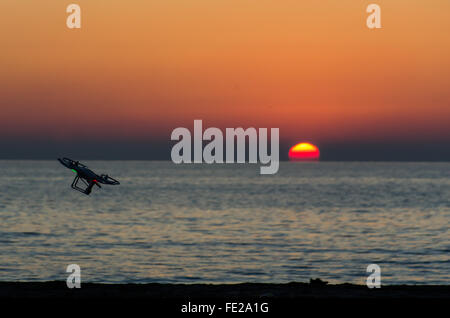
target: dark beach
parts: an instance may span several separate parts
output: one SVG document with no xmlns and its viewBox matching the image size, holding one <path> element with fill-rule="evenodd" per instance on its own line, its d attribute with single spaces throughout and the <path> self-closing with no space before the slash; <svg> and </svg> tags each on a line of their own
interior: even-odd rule
<svg viewBox="0 0 450 318">
<path fill-rule="evenodd" d="M 23 311 L 27 312 L 31 309 L 34 313 L 53 314 L 60 316 L 61 313 L 86 314 L 104 316 L 110 313 L 116 315 L 123 312 L 127 315 L 166 316 L 184 316 L 189 313 L 199 316 L 211 317 L 218 316 L 232 316 L 244 314 L 281 317 L 301 316 L 301 314 L 312 313 L 316 316 L 341 315 L 345 316 L 378 315 L 382 311 L 396 312 L 407 315 L 431 308 L 435 310 L 446 310 L 450 297 L 450 286 L 429 285 L 425 286 L 402 285 L 394 286 L 383 286 L 379 289 L 370 289 L 363 285 L 343 284 L 333 285 L 323 284 L 319 281 L 307 283 L 269 284 L 251 283 L 212 285 L 206 284 L 112 284 L 82 283 L 81 289 L 68 289 L 65 282 L 61 281 L 28 283 L 22 282 L 0 282 L 0 304 L 3 309 L 8 307 L 16 313 Z M 205 312 L 205 308 L 215 308 L 213 312 Z"/>
<path fill-rule="evenodd" d="M 370 289 L 364 285 L 344 284 L 331 285 L 318 281 L 307 283 L 268 284 L 258 283 L 224 284 L 161 284 L 157 283 L 145 284 L 113 284 L 83 283 L 80 289 L 69 289 L 64 281 L 55 281 L 51 282 L 0 282 L 0 298 L 5 299 L 21 298 L 36 299 L 43 298 L 76 299 L 195 299 L 209 298 L 214 299 L 246 299 L 250 298 L 255 299 L 400 299 L 404 298 L 427 299 L 450 299 L 450 285 L 405 285 L 383 286 L 378 289 Z"/>
</svg>

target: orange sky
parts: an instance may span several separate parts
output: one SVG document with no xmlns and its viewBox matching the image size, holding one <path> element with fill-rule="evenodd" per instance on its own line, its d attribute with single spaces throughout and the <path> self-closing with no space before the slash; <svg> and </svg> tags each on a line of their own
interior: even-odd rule
<svg viewBox="0 0 450 318">
<path fill-rule="evenodd" d="M 205 126 L 233 127 L 238 126 L 279 127 L 282 140 L 310 140 L 316 142 L 382 140 L 410 141 L 419 140 L 450 140 L 450 4 L 449 0 L 422 1 L 414 0 L 376 1 L 382 8 L 382 30 L 369 30 L 365 24 L 365 7 L 373 1 L 335 0 L 308 1 L 290 0 L 157 0 L 153 1 L 83 0 L 75 1 L 39 0 L 1 0 L 0 5 L 0 137 L 38 137 L 56 139 L 72 136 L 74 132 L 94 138 L 143 139 L 151 137 L 169 140 L 171 130 L 179 126 L 191 127 L 194 119 L 203 119 Z M 69 30 L 66 26 L 66 5 L 77 2 L 82 8 L 82 30 Z"/>
</svg>

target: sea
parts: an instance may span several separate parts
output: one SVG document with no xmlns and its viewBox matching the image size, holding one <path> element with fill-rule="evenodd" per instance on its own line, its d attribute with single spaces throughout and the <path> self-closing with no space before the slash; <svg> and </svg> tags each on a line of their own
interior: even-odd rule
<svg viewBox="0 0 450 318">
<path fill-rule="evenodd" d="M 381 285 L 416 284 L 450 285 L 450 163 L 360 162 L 282 162 L 276 175 L 260 175 L 258 164 L 175 164 L 169 161 L 82 161 L 97 173 L 107 173 L 120 181 L 120 185 L 95 188 L 89 197 L 70 188 L 75 173 L 54 161 L 0 161 L 0 281 L 41 281 L 66 280 L 69 274 L 65 271 L 70 264 L 80 265 L 82 282 L 125 283 L 239 283 L 248 282 L 271 283 L 304 282 L 316 277 L 331 283 L 365 284 L 368 276 L 367 267 L 376 263 L 381 269 Z"/>
</svg>

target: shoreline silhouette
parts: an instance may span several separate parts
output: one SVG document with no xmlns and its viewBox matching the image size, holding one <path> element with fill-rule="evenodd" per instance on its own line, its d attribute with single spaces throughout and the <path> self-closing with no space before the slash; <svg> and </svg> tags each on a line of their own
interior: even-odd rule
<svg viewBox="0 0 450 318">
<path fill-rule="evenodd" d="M 217 299 L 221 298 L 260 299 L 274 300 L 287 299 L 291 300 L 296 299 L 407 299 L 411 298 L 420 299 L 450 299 L 450 285 L 389 285 L 371 289 L 366 286 L 346 283 L 342 284 L 329 284 L 319 279 L 313 279 L 309 283 L 295 282 L 282 284 L 268 283 L 209 284 L 166 284 L 158 283 L 136 284 L 120 284 L 82 283 L 79 289 L 69 289 L 64 281 L 32 282 L 0 282 L 0 299 L 16 299 L 20 298 L 29 299 L 51 298 L 68 300 L 73 299 L 161 299 L 181 299 L 185 298 L 196 299 Z"/>
</svg>

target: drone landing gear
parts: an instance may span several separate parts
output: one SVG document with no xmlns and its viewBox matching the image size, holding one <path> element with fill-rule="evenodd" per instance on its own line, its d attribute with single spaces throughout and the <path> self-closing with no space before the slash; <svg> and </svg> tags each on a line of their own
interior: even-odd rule
<svg viewBox="0 0 450 318">
<path fill-rule="evenodd" d="M 85 179 L 81 178 L 77 175 L 74 179 L 72 183 L 71 187 L 76 190 L 87 195 L 89 195 L 91 192 L 94 185 L 96 185 L 100 188 L 102 187 L 95 181 L 97 180 L 93 180 L 88 183 Z M 81 181 L 86 186 L 83 188 L 79 186 L 78 187 L 78 182 Z"/>
</svg>

